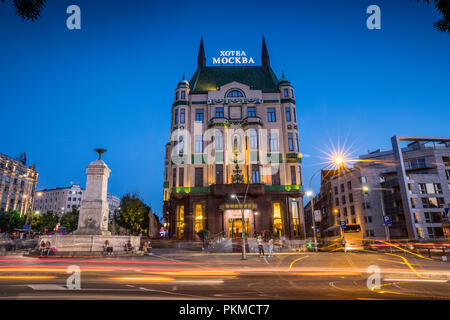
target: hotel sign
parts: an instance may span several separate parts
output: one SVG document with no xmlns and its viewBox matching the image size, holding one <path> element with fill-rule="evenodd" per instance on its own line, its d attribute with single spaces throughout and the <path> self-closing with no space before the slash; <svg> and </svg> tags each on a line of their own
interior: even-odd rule
<svg viewBox="0 0 450 320">
<path fill-rule="evenodd" d="M 255 63 L 253 58 L 251 57 L 247 57 L 245 51 L 241 51 L 237 50 L 238 51 L 220 51 L 220 56 L 218 57 L 213 58 L 213 64 L 239 64 L 237 65 L 244 64 L 253 64 Z"/>
</svg>

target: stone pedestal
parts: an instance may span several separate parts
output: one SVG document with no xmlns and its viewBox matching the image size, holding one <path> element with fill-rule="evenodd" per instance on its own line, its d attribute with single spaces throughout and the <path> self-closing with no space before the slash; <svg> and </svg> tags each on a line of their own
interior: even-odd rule
<svg viewBox="0 0 450 320">
<path fill-rule="evenodd" d="M 113 247 L 114 252 L 120 252 L 125 251 L 125 246 L 129 240 L 136 251 L 138 250 L 140 245 L 140 237 L 136 236 L 124 236 L 90 235 L 44 235 L 40 237 L 39 241 L 49 241 L 57 250 L 57 252 L 99 252 L 103 251 L 103 246 L 108 239 L 110 245 Z"/>
<path fill-rule="evenodd" d="M 108 235 L 112 234 L 108 230 L 108 221 L 109 211 L 107 199 L 107 187 L 110 170 L 103 160 L 98 159 L 87 165 L 87 179 L 85 195 L 81 205 L 78 225 L 78 229 L 74 233 L 74 235 Z"/>
</svg>

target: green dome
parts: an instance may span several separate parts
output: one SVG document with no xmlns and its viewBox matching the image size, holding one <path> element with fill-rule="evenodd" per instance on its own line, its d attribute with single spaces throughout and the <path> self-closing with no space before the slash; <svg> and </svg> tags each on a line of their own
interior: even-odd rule
<svg viewBox="0 0 450 320">
<path fill-rule="evenodd" d="M 278 83 L 278 86 L 291 86 L 291 85 L 288 79 L 286 79 L 284 75 L 283 73 L 282 77 Z"/>
<path fill-rule="evenodd" d="M 183 74 L 183 79 L 178 83 L 177 88 L 189 88 L 189 83 L 185 78 Z"/>
</svg>

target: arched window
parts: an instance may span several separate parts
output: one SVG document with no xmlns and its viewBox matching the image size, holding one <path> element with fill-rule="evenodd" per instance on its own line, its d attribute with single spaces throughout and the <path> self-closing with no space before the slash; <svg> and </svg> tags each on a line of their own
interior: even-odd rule
<svg viewBox="0 0 450 320">
<path fill-rule="evenodd" d="M 243 93 L 241 91 L 237 90 L 232 90 L 227 93 L 227 97 L 244 97 Z"/>
</svg>

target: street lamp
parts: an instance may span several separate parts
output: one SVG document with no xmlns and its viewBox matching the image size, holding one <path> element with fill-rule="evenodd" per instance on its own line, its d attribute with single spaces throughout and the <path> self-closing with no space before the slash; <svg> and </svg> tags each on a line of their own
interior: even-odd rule
<svg viewBox="0 0 450 320">
<path fill-rule="evenodd" d="M 238 196 L 234 194 L 232 194 L 231 197 L 232 199 L 236 199 L 240 208 L 241 208 L 242 222 L 242 255 L 241 260 L 245 260 L 247 259 L 246 256 L 245 237 L 245 224 L 244 209 L 239 200 Z"/>
<path fill-rule="evenodd" d="M 314 207 L 314 203 L 313 192 L 310 190 L 309 189 L 306 193 L 307 196 L 310 197 L 311 205 L 311 210 L 312 214 L 311 214 L 313 225 L 312 229 L 313 229 L 314 244 L 315 252 L 319 251 L 318 250 L 317 246 L 316 231 L 315 224 Z"/>
</svg>

